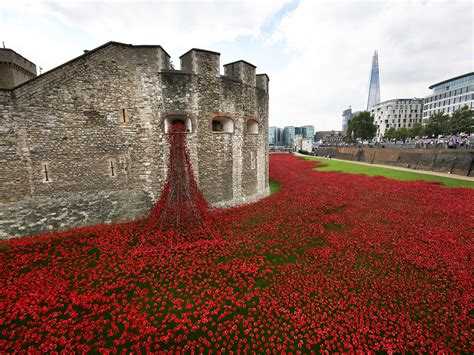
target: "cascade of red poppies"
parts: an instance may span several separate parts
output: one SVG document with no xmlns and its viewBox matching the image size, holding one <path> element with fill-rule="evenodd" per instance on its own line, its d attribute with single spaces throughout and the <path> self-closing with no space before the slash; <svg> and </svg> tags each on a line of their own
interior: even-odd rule
<svg viewBox="0 0 474 355">
<path fill-rule="evenodd" d="M 168 238 L 174 239 L 174 241 L 193 241 L 208 237 L 213 237 L 213 234 L 209 227 L 209 205 L 199 190 L 195 178 L 188 149 L 186 143 L 186 136 L 184 124 L 176 124 L 171 127 L 168 135 L 169 151 L 169 160 L 167 176 L 161 196 L 151 212 L 148 225 L 151 230 Z"/>
</svg>

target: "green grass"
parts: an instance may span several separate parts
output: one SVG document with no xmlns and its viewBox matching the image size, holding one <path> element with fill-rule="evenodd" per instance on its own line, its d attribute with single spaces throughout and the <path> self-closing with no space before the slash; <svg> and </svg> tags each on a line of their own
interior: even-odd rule
<svg viewBox="0 0 474 355">
<path fill-rule="evenodd" d="M 270 192 L 272 194 L 273 194 L 277 193 L 280 189 L 280 184 L 278 182 L 270 180 L 269 182 Z"/>
<path fill-rule="evenodd" d="M 356 164 L 349 162 L 332 160 L 319 157 L 305 157 L 306 159 L 318 161 L 328 165 L 323 167 L 315 168 L 315 170 L 322 171 L 336 171 L 345 173 L 360 174 L 371 176 L 383 176 L 392 179 L 405 181 L 412 180 L 421 180 L 441 182 L 444 186 L 451 187 L 463 187 L 474 188 L 474 182 L 471 181 L 425 174 L 417 172 L 406 171 L 368 165 Z"/>
</svg>

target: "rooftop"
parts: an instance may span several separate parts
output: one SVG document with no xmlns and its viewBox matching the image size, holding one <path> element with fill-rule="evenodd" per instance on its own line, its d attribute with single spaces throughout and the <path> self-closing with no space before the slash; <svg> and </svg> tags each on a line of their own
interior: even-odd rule
<svg viewBox="0 0 474 355">
<path fill-rule="evenodd" d="M 430 86 L 429 85 L 429 89 L 432 89 L 438 86 L 455 80 L 470 76 L 474 76 L 474 72 L 471 72 L 455 77 L 439 82 Z"/>
</svg>

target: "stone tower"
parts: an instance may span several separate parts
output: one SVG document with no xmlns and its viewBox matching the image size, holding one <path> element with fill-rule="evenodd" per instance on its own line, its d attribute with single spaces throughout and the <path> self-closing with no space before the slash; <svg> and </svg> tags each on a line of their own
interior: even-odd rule
<svg viewBox="0 0 474 355">
<path fill-rule="evenodd" d="M 241 60 L 224 65 L 222 76 L 219 53 L 201 49 L 191 49 L 180 57 L 180 70 L 173 69 L 167 52 L 159 45 L 132 45 L 115 42 L 109 42 L 17 86 L 10 81 L 9 88 L 0 89 L 0 154 L 3 163 L 0 177 L 0 238 L 38 233 L 44 231 L 135 219 L 147 214 L 161 194 L 167 174 L 170 148 L 167 137 L 170 127 L 178 122 L 185 125 L 190 159 L 199 189 L 209 204 L 222 207 L 251 202 L 268 195 L 268 75 L 256 73 L 256 66 Z"/>
<path fill-rule="evenodd" d="M 11 89 L 20 84 L 37 76 L 36 65 L 15 52 L 11 49 L 5 48 L 0 48 L 0 89 Z"/>
</svg>

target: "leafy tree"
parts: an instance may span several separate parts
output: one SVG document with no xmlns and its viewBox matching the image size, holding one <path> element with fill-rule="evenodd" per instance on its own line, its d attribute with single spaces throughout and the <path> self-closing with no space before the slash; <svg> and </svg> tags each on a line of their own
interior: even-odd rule
<svg viewBox="0 0 474 355">
<path fill-rule="evenodd" d="M 373 118 L 369 111 L 364 111 L 355 115 L 349 122 L 348 129 L 348 133 L 353 139 L 357 138 L 364 139 L 371 139 L 375 136 L 376 132 L 376 127 L 373 122 Z"/>
<path fill-rule="evenodd" d="M 447 125 L 449 132 L 454 134 L 463 132 L 470 133 L 474 132 L 474 112 L 466 106 L 454 112 L 451 117 L 449 117 Z"/>
<path fill-rule="evenodd" d="M 437 136 L 448 132 L 449 131 L 448 126 L 448 121 L 449 117 L 446 115 L 442 113 L 437 113 L 432 116 L 431 117 L 428 123 L 425 127 L 425 131 L 426 135 L 431 136 Z"/>
<path fill-rule="evenodd" d="M 384 137 L 385 139 L 389 140 L 396 139 L 396 129 L 393 127 L 391 127 L 385 132 Z"/>
<path fill-rule="evenodd" d="M 406 140 L 408 136 L 408 132 L 407 128 L 403 127 L 401 128 L 399 128 L 396 132 L 396 138 L 397 140 L 401 140 L 405 141 Z"/>
<path fill-rule="evenodd" d="M 424 130 L 423 126 L 419 123 L 415 123 L 412 128 L 408 129 L 407 136 L 410 138 L 414 138 L 417 136 L 423 136 L 424 134 Z"/>
</svg>

